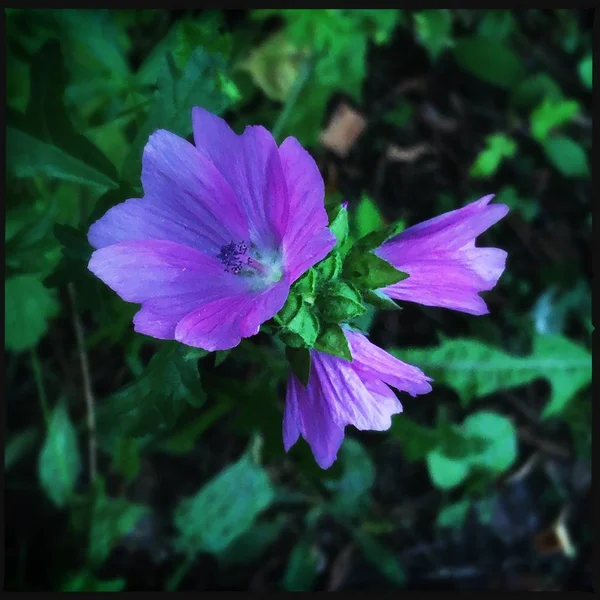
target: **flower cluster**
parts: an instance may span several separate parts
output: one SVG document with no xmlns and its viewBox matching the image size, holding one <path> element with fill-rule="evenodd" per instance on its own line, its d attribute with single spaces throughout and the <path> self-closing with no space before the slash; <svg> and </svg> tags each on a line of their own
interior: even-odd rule
<svg viewBox="0 0 600 600">
<path fill-rule="evenodd" d="M 505 268 L 506 253 L 500 249 L 475 247 L 475 238 L 507 214 L 507 206 L 490 204 L 492 195 L 399 232 L 392 227 L 350 244 L 345 204 L 328 216 L 324 202 L 324 184 L 316 163 L 294 138 L 288 137 L 280 146 L 263 126 L 250 126 L 238 137 L 223 120 L 196 106 L 192 112 L 194 145 L 162 129 L 152 134 L 143 152 L 142 169 L 143 198 L 133 198 L 115 206 L 91 226 L 87 237 L 95 249 L 88 268 L 124 300 L 142 305 L 134 318 L 134 330 L 159 339 L 169 339 L 210 351 L 232 349 L 244 338 L 255 335 L 268 320 L 285 343 L 290 366 L 282 434 L 286 451 L 302 436 L 309 443 L 318 464 L 326 469 L 335 461 L 347 424 L 362 430 L 387 430 L 392 416 L 403 409 L 391 386 L 413 396 L 431 391 L 430 380 L 419 368 L 403 363 L 369 341 L 351 323 L 367 310 L 365 303 L 391 308 L 399 300 L 453 309 L 476 315 L 486 314 L 488 308 L 478 292 L 492 289 Z"/>
</svg>

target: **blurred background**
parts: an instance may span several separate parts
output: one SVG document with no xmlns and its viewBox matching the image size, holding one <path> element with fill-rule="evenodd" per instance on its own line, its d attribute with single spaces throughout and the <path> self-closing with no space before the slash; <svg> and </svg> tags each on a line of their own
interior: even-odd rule
<svg viewBox="0 0 600 600">
<path fill-rule="evenodd" d="M 592 591 L 591 420 L 591 276 L 592 10 L 373 10 L 135 11 L 6 9 L 7 105 L 5 404 L 5 590 L 33 591 L 479 589 Z M 138 307 L 124 302 L 87 271 L 89 225 L 113 205 L 140 194 L 141 151 L 151 132 L 160 127 L 189 138 L 194 104 L 221 115 L 239 133 L 247 124 L 263 124 L 279 139 L 295 135 L 315 158 L 325 179 L 329 205 L 348 200 L 352 235 L 358 237 L 395 220 L 409 226 L 492 193 L 512 210 L 478 241 L 508 251 L 507 270 L 494 290 L 484 295 L 491 314 L 480 317 L 405 303 L 400 311 L 368 313 L 362 322 L 374 342 L 435 378 L 433 393 L 416 398 L 402 397 L 404 411 L 385 434 L 349 429 L 337 462 L 327 471 L 320 470 L 303 440 L 285 455 L 280 431 L 288 365 L 280 347 L 262 333 L 230 352 L 211 354 L 133 333 L 132 318 Z"/>
</svg>

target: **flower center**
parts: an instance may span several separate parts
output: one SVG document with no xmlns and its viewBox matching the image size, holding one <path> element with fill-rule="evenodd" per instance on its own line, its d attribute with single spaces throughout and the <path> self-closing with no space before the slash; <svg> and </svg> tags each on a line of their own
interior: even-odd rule
<svg viewBox="0 0 600 600">
<path fill-rule="evenodd" d="M 252 244 L 248 244 L 244 241 L 232 242 L 222 246 L 217 257 L 222 263 L 226 272 L 245 277 L 257 278 L 264 283 L 274 283 L 280 280 L 282 276 L 282 269 L 280 257 L 277 253 L 262 253 Z"/>
</svg>

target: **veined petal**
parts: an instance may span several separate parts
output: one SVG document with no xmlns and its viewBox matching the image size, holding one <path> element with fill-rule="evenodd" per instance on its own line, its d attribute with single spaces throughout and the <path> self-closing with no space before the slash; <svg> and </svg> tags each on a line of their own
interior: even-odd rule
<svg viewBox="0 0 600 600">
<path fill-rule="evenodd" d="M 368 340 L 365 336 L 355 331 L 345 330 L 345 334 L 348 341 L 353 358 L 352 366 L 356 372 L 360 374 L 363 380 L 380 380 L 395 387 L 400 391 L 404 391 L 413 396 L 430 392 L 432 388 L 428 382 L 433 380 L 428 377 L 417 367 L 404 363 Z"/>
<path fill-rule="evenodd" d="M 294 281 L 307 270 L 326 256 L 335 244 L 335 238 L 327 228 L 328 219 L 324 204 L 324 185 L 322 176 L 314 160 L 295 138 L 287 137 L 278 149 L 287 186 L 290 209 L 293 218 L 289 219 L 283 242 L 286 264 L 290 270 Z"/>
<path fill-rule="evenodd" d="M 209 351 L 224 350 L 234 347 L 245 337 L 249 337 L 257 333 L 261 323 L 265 322 L 276 314 L 284 304 L 289 292 L 289 281 L 286 277 L 276 284 L 260 292 L 253 292 L 247 289 L 239 293 L 201 304 L 198 309 L 183 317 L 177 325 L 175 332 L 175 339 L 180 342 L 192 346 L 202 348 Z"/>
<path fill-rule="evenodd" d="M 248 239 L 248 228 L 242 208 L 231 186 L 212 163 L 205 158 L 194 146 L 182 138 L 164 130 L 160 130 L 152 134 L 144 150 L 142 165 L 142 182 L 145 195 L 151 198 L 160 198 L 160 202 L 172 205 L 182 219 L 198 224 L 194 229 L 204 237 L 208 252 L 216 254 L 222 246 L 232 241 Z"/>
</svg>

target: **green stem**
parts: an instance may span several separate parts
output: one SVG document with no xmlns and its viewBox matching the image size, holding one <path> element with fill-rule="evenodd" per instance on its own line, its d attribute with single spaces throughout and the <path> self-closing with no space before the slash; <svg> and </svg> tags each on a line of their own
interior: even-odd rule
<svg viewBox="0 0 600 600">
<path fill-rule="evenodd" d="M 30 351 L 31 364 L 39 401 L 46 427 L 48 427 L 50 422 L 50 410 L 48 404 L 40 363 L 35 348 Z"/>
<path fill-rule="evenodd" d="M 300 94 L 307 82 L 315 66 L 315 55 L 313 54 L 305 59 L 298 75 L 285 101 L 284 107 L 277 120 L 273 128 L 272 133 L 273 137 L 279 142 L 279 138 L 284 127 L 297 101 Z"/>
<path fill-rule="evenodd" d="M 165 591 L 177 591 L 181 583 L 184 578 L 196 561 L 195 560 L 196 556 L 192 554 L 187 556 L 186 558 L 179 566 L 167 581 L 165 587 Z"/>
</svg>

